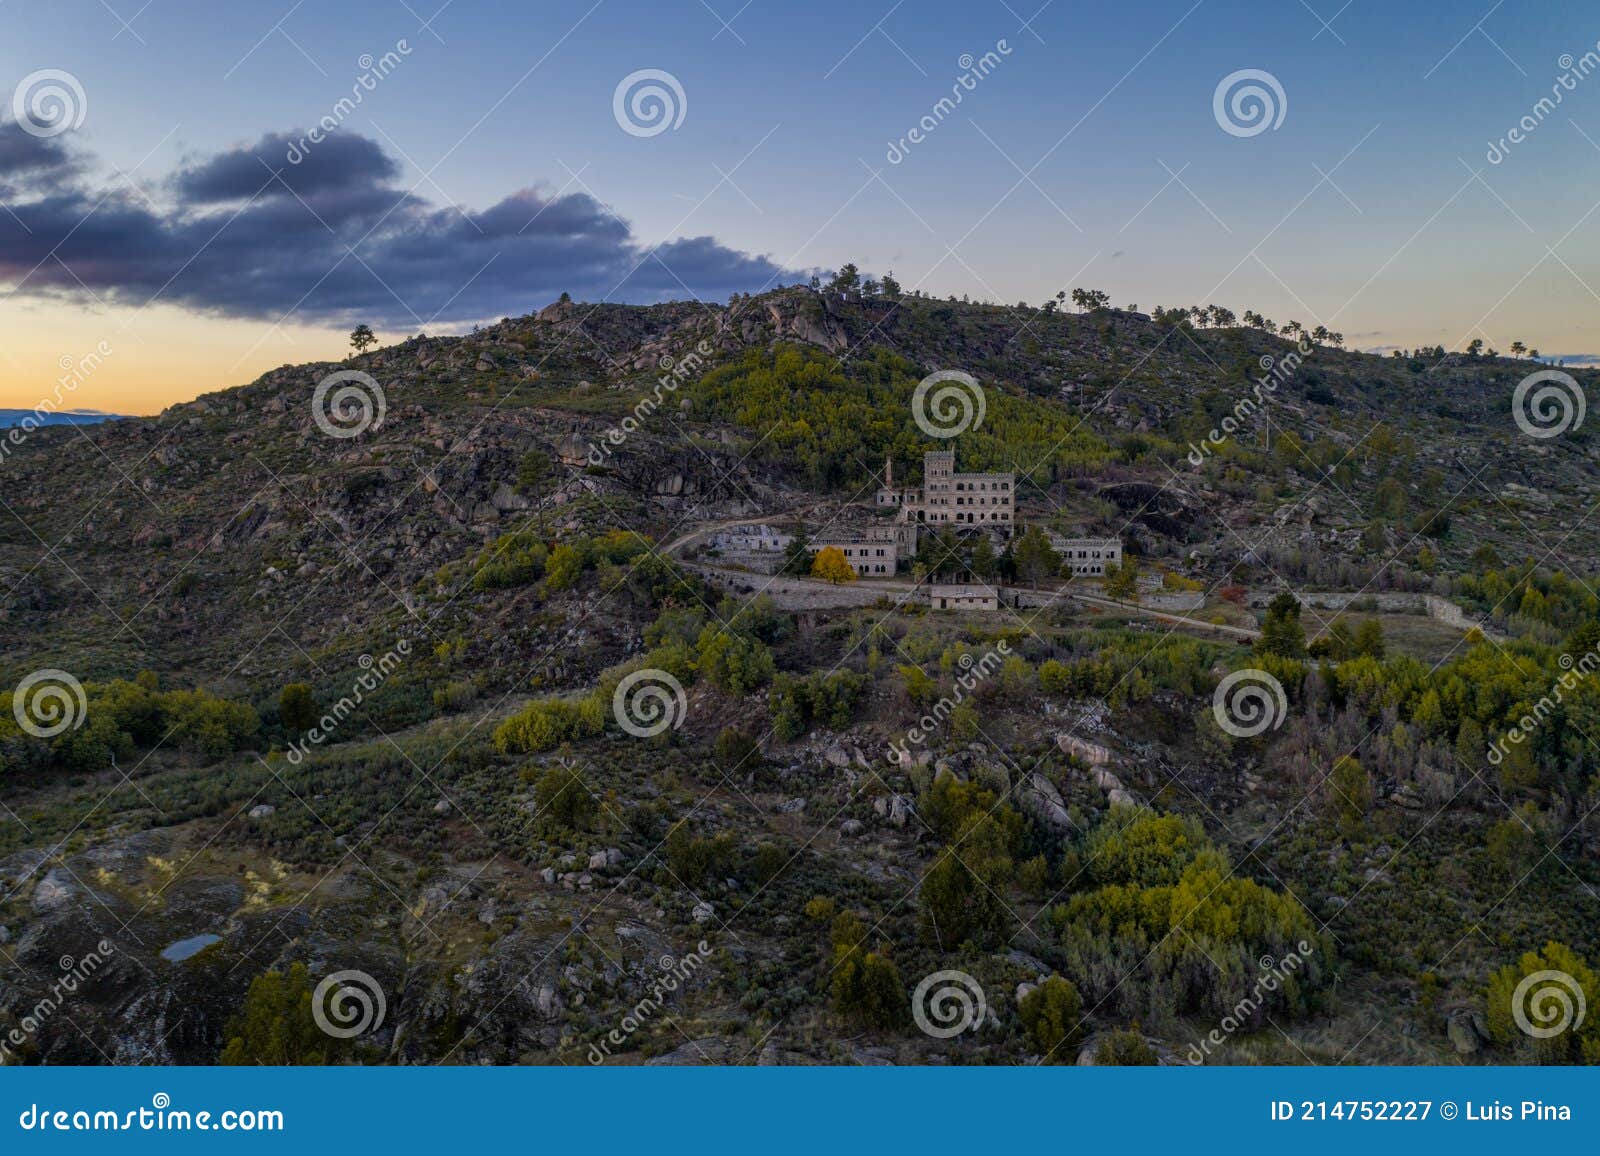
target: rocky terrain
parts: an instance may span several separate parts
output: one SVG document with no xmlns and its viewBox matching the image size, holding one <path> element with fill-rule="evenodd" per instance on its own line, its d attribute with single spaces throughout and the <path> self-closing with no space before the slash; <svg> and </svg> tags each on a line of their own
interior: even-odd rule
<svg viewBox="0 0 1600 1156">
<path fill-rule="evenodd" d="M 1186 869 L 1217 862 L 1314 943 L 1315 964 L 1288 1004 L 1252 1018 L 1214 1062 L 1465 1062 L 1526 1056 L 1495 1031 L 1487 977 L 1552 939 L 1597 962 L 1593 752 L 1579 744 L 1521 781 L 1445 762 L 1455 742 L 1409 695 L 1367 698 L 1314 668 L 1293 684 L 1294 719 L 1261 739 L 1231 743 L 1208 723 L 1212 687 L 1251 647 L 1080 603 L 1028 617 L 955 618 L 865 604 L 776 612 L 751 587 L 731 600 L 665 549 L 700 526 L 869 503 L 882 457 L 931 447 L 905 406 L 918 376 L 957 367 L 984 383 L 989 441 L 956 440 L 958 452 L 1020 473 L 1019 519 L 1068 532 L 1120 535 L 1147 570 L 1204 591 L 1203 618 L 1256 631 L 1274 593 L 1300 592 L 1312 641 L 1343 613 L 1380 622 L 1390 654 L 1445 672 L 1476 647 L 1539 670 L 1583 619 L 1600 532 L 1590 517 L 1600 477 L 1589 429 L 1529 438 L 1513 419 L 1512 393 L 1531 365 L 1481 356 L 1377 357 L 1318 345 L 1219 453 L 1188 457 L 1292 343 L 1256 328 L 1196 326 L 1129 310 L 1063 311 L 791 289 L 719 304 L 555 305 L 456 337 L 421 336 L 337 363 L 288 366 L 150 417 L 33 431 L 0 471 L 0 685 L 56 670 L 87 686 L 81 723 L 59 740 L 0 730 L 0 1037 L 6 1062 L 207 1064 L 243 1039 L 263 975 L 361 973 L 381 994 L 383 1014 L 328 1062 L 455 1063 L 1177 1062 L 1251 986 L 1252 961 L 1292 941 L 1213 939 L 1147 975 L 1139 951 L 1168 942 L 1132 919 L 1097 930 L 1085 904 L 1118 814 L 1170 814 L 1198 824 L 1159 857 Z M 608 725 L 533 745 L 502 733 L 529 705 L 615 687 L 618 672 L 667 652 L 693 654 L 678 724 L 643 740 Z M 983 1015 L 952 1041 L 873 1001 L 884 958 L 909 996 L 922 976 L 958 968 L 985 992 Z M 948 693 L 971 655 L 1002 640 L 1022 662 L 906 761 L 884 756 L 930 704 L 910 666 Z M 969 872 L 1005 911 L 964 899 L 973 927 L 955 938 L 927 922 L 938 863 L 990 838 L 989 822 L 1005 828 Z M 330 436 L 312 397 L 332 372 L 360 371 L 381 389 L 383 414 L 354 436 Z M 1049 1045 L 1025 997 L 1065 974 L 1084 993 L 1071 1030 Z M 1499 873 L 1503 823 L 1529 805 L 1533 885 Z M 1352 819 L 1321 784 L 1346 750 L 1363 763 L 1371 797 Z M 318 718 L 361 688 L 358 705 L 310 741 L 286 693 L 304 685 Z M 842 671 L 860 680 L 796 706 L 788 682 Z M 753 675 L 717 651 L 719 630 L 772 662 Z M 817 398 L 879 407 L 882 425 L 842 420 Z M 592 801 L 568 816 L 555 785 L 568 773 Z M 1527 579 L 1500 594 L 1490 571 L 1526 561 Z M 1466 606 L 1463 619 L 1429 615 L 1425 596 Z M 1049 662 L 1081 670 L 1083 685 L 1052 683 Z"/>
</svg>

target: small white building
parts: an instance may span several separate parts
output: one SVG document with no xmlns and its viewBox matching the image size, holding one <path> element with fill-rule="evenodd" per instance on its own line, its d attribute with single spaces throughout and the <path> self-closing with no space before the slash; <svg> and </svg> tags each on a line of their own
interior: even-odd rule
<svg viewBox="0 0 1600 1156">
<path fill-rule="evenodd" d="M 783 553 L 793 541 L 793 534 L 781 532 L 765 524 L 735 527 L 714 533 L 710 536 L 708 544 L 711 548 L 732 553 Z"/>
<path fill-rule="evenodd" d="M 969 611 L 997 611 L 1001 605 L 998 589 L 981 582 L 966 583 L 952 583 L 929 585 L 928 590 L 930 608 L 936 610 Z"/>
</svg>

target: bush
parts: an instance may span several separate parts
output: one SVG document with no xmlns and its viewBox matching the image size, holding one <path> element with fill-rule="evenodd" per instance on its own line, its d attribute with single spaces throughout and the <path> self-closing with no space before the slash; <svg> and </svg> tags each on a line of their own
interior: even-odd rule
<svg viewBox="0 0 1600 1156">
<path fill-rule="evenodd" d="M 1516 965 L 1508 965 L 1490 976 L 1487 994 L 1487 1021 L 1491 1038 L 1501 1045 L 1517 1045 L 1532 1051 L 1536 1064 L 1600 1064 L 1600 1017 L 1593 1014 L 1600 1005 L 1600 980 L 1582 957 L 1563 944 L 1551 940 L 1540 953 L 1526 953 Z M 1563 1030 L 1544 1038 L 1532 1037 L 1517 1020 L 1519 1011 L 1522 1019 L 1539 1031 Z M 1541 976 L 1519 994 L 1518 987 L 1535 975 Z M 1580 1006 L 1589 1012 L 1580 1021 L 1577 1017 Z"/>
<path fill-rule="evenodd" d="M 596 811 L 596 802 L 581 774 L 574 768 L 557 765 L 547 768 L 539 778 L 535 787 L 536 813 L 541 821 L 572 831 L 586 830 Z"/>
<path fill-rule="evenodd" d="M 1110 1033 L 1099 1043 L 1094 1053 L 1095 1064 L 1102 1066 L 1156 1066 L 1159 1062 L 1158 1056 L 1140 1031 L 1119 1029 Z"/>
<path fill-rule="evenodd" d="M 279 697 L 279 713 L 281 725 L 289 732 L 304 732 L 315 726 L 317 719 L 317 709 L 311 686 L 305 683 L 290 683 L 283 688 Z"/>
<path fill-rule="evenodd" d="M 1069 981 L 1057 975 L 1053 975 L 1023 996 L 1018 1005 L 1021 1021 L 1031 1040 L 1050 1059 L 1058 1062 L 1074 1058 L 1061 1055 L 1062 1049 L 1070 1047 L 1081 1035 L 1082 999 L 1076 987 Z"/>
</svg>

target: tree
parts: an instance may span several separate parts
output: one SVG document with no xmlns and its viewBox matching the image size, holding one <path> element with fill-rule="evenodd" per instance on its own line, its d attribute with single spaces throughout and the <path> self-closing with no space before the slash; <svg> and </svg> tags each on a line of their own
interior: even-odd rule
<svg viewBox="0 0 1600 1156">
<path fill-rule="evenodd" d="M 1359 832 L 1366 814 L 1374 800 L 1374 789 L 1370 775 L 1355 758 L 1345 755 L 1336 761 L 1327 781 L 1328 790 L 1327 801 L 1334 813 L 1344 834 L 1350 838 Z"/>
<path fill-rule="evenodd" d="M 350 344 L 356 350 L 357 354 L 362 354 L 369 348 L 377 343 L 377 338 L 370 326 L 365 323 L 360 323 L 352 330 L 350 336 Z"/>
<path fill-rule="evenodd" d="M 1137 561 L 1131 557 L 1125 557 L 1122 563 L 1111 563 L 1106 566 L 1102 579 L 1102 587 L 1107 597 L 1124 601 L 1138 601 L 1138 589 L 1137 582 L 1138 572 Z"/>
<path fill-rule="evenodd" d="M 1058 975 L 1053 975 L 1022 996 L 1018 1004 L 1019 1014 L 1025 1029 L 1035 1044 L 1051 1059 L 1057 1059 L 1060 1049 L 1076 1041 L 1081 1032 L 1082 999 L 1075 985 Z"/>
<path fill-rule="evenodd" d="M 279 710 L 280 720 L 286 730 L 300 732 L 309 731 L 317 721 L 316 705 L 311 685 L 297 682 L 285 685 L 279 696 Z"/>
<path fill-rule="evenodd" d="M 1484 340 L 1476 338 L 1469 342 L 1466 352 L 1470 357 L 1477 357 L 1481 355 L 1484 347 Z"/>
<path fill-rule="evenodd" d="M 1351 651 L 1356 656 L 1367 656 L 1380 660 L 1384 658 L 1386 646 L 1381 621 L 1376 618 L 1369 618 L 1361 623 L 1355 631 L 1351 644 Z"/>
<path fill-rule="evenodd" d="M 224 1031 L 225 1044 L 219 1063 L 230 1066 L 323 1066 L 349 1051 L 348 1043 L 329 1036 L 319 1029 L 312 1014 L 312 986 L 306 965 L 297 961 L 286 974 L 271 970 L 253 979 L 240 1012 L 229 1020 Z"/>
<path fill-rule="evenodd" d="M 581 775 L 576 769 L 558 764 L 548 767 L 537 781 L 534 796 L 537 816 L 560 828 L 574 831 L 586 828 L 596 809 L 596 804 Z"/>
<path fill-rule="evenodd" d="M 829 288 L 834 291 L 843 294 L 851 293 L 857 290 L 860 284 L 860 278 L 857 266 L 853 263 L 846 263 L 838 271 L 830 283 Z"/>
<path fill-rule="evenodd" d="M 1060 568 L 1061 558 L 1051 545 L 1047 536 L 1036 526 L 1029 526 L 1014 547 L 1014 557 L 1018 575 L 1037 589 L 1039 579 L 1055 575 Z"/>
<path fill-rule="evenodd" d="M 1600 980 L 1582 957 L 1564 944 L 1550 940 L 1540 953 L 1525 953 L 1516 965 L 1508 965 L 1490 976 L 1487 994 L 1487 1025 L 1492 1040 L 1503 1045 L 1519 1045 L 1532 1050 L 1537 1064 L 1600 1064 L 1600 1018 L 1594 1011 L 1600 1004 Z M 1527 1027 L 1551 1034 L 1533 1037 Z M 1588 1012 L 1579 1019 L 1579 1007 Z"/>
<path fill-rule="evenodd" d="M 902 294 L 902 285 L 895 279 L 892 270 L 882 276 L 880 284 L 881 295 L 887 300 L 898 300 Z"/>
<path fill-rule="evenodd" d="M 987 533 L 979 536 L 973 547 L 970 560 L 971 569 L 979 578 L 990 579 L 997 573 L 998 559 Z"/>
<path fill-rule="evenodd" d="M 898 970 L 892 961 L 883 953 L 866 951 L 864 945 L 868 931 L 858 916 L 848 911 L 836 916 L 831 931 L 833 966 L 831 984 L 834 1009 L 842 1015 L 859 1020 L 869 1026 L 887 1029 L 899 1026 L 906 1016 L 907 1002 L 905 987 Z"/>
<path fill-rule="evenodd" d="M 811 576 L 836 584 L 854 582 L 858 574 L 846 558 L 841 548 L 834 546 L 827 546 L 818 551 L 811 565 Z"/>
<path fill-rule="evenodd" d="M 1256 653 L 1294 659 L 1303 657 L 1306 652 L 1304 630 L 1300 621 L 1301 606 L 1293 594 L 1283 592 L 1274 597 L 1268 607 L 1262 626 L 1261 638 L 1255 644 Z"/>
<path fill-rule="evenodd" d="M 1514 358 L 1520 359 L 1523 354 L 1527 352 L 1527 346 L 1520 340 L 1514 340 L 1509 347 L 1511 353 Z"/>
<path fill-rule="evenodd" d="M 543 504 L 540 492 L 551 471 L 551 464 L 548 455 L 537 449 L 530 449 L 519 459 L 516 475 L 516 488 L 525 495 L 535 498 L 538 524 L 542 530 L 542 520 Z"/>
</svg>

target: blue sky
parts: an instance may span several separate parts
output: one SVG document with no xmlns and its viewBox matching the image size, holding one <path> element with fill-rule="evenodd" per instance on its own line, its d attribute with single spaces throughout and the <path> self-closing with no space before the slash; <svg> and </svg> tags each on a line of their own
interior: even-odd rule
<svg viewBox="0 0 1600 1156">
<path fill-rule="evenodd" d="M 1119 304 L 1220 303 L 1339 328 L 1356 347 L 1525 340 L 1549 355 L 1600 351 L 1594 329 L 1600 159 L 1600 73 L 1584 79 L 1497 165 L 1484 156 L 1558 81 L 1564 55 L 1594 50 L 1600 24 L 1573 6 L 1449 2 L 1408 5 L 1331 1 L 1088 4 L 1018 0 L 780 4 L 773 0 L 497 4 L 474 0 L 363 0 L 335 3 L 11 0 L 0 58 L 2 89 L 43 68 L 70 72 L 85 93 L 82 125 L 53 139 L 71 157 L 75 212 L 107 199 L 161 234 L 148 278 L 101 259 L 81 229 L 43 270 L 22 279 L 59 236 L 42 203 L 16 212 L 34 231 L 9 235 L 27 259 L 1 263 L 3 331 L 0 404 L 31 405 L 58 359 L 114 334 L 119 356 L 79 392 L 82 405 L 139 410 L 247 379 L 274 364 L 340 352 L 339 293 L 396 337 L 426 317 L 438 331 L 542 305 L 568 268 L 578 296 L 638 299 L 759 285 L 778 273 L 855 262 L 935 293 L 1034 303 L 1073 284 L 1105 288 Z M 272 222 L 248 213 L 148 306 L 176 252 L 228 220 L 239 206 L 183 198 L 174 174 L 212 171 L 219 155 L 258 165 L 263 137 L 309 128 L 353 88 L 363 54 L 381 56 L 405 41 L 404 57 L 339 128 L 393 163 L 368 192 L 408 194 L 406 228 L 460 259 L 402 260 L 400 238 L 373 237 L 354 246 L 388 284 L 363 296 L 353 260 L 297 309 L 299 269 L 280 268 L 259 283 L 230 284 L 218 250 L 248 269 L 250 245 L 273 246 Z M 593 220 L 572 225 L 558 253 L 451 243 L 480 214 L 531 188 L 530 216 L 579 196 Z M 1281 126 L 1246 138 L 1223 132 L 1212 111 L 1218 81 L 1243 68 L 1271 73 L 1287 98 Z M 621 78 L 644 68 L 671 73 L 685 94 L 682 124 L 652 137 L 629 135 L 612 115 Z M 958 82 L 964 54 L 1001 60 L 899 164 L 884 156 Z M 0 197 L 17 206 L 48 200 L 55 189 L 0 179 Z M 322 276 L 326 244 L 305 251 L 307 290 Z M 502 255 L 461 294 L 451 287 L 479 270 L 478 250 Z M 650 246 L 700 236 L 712 241 L 663 251 L 665 270 Z M 613 276 L 634 257 L 659 275 Z M 602 230 L 611 249 L 602 261 L 587 244 Z"/>
</svg>

